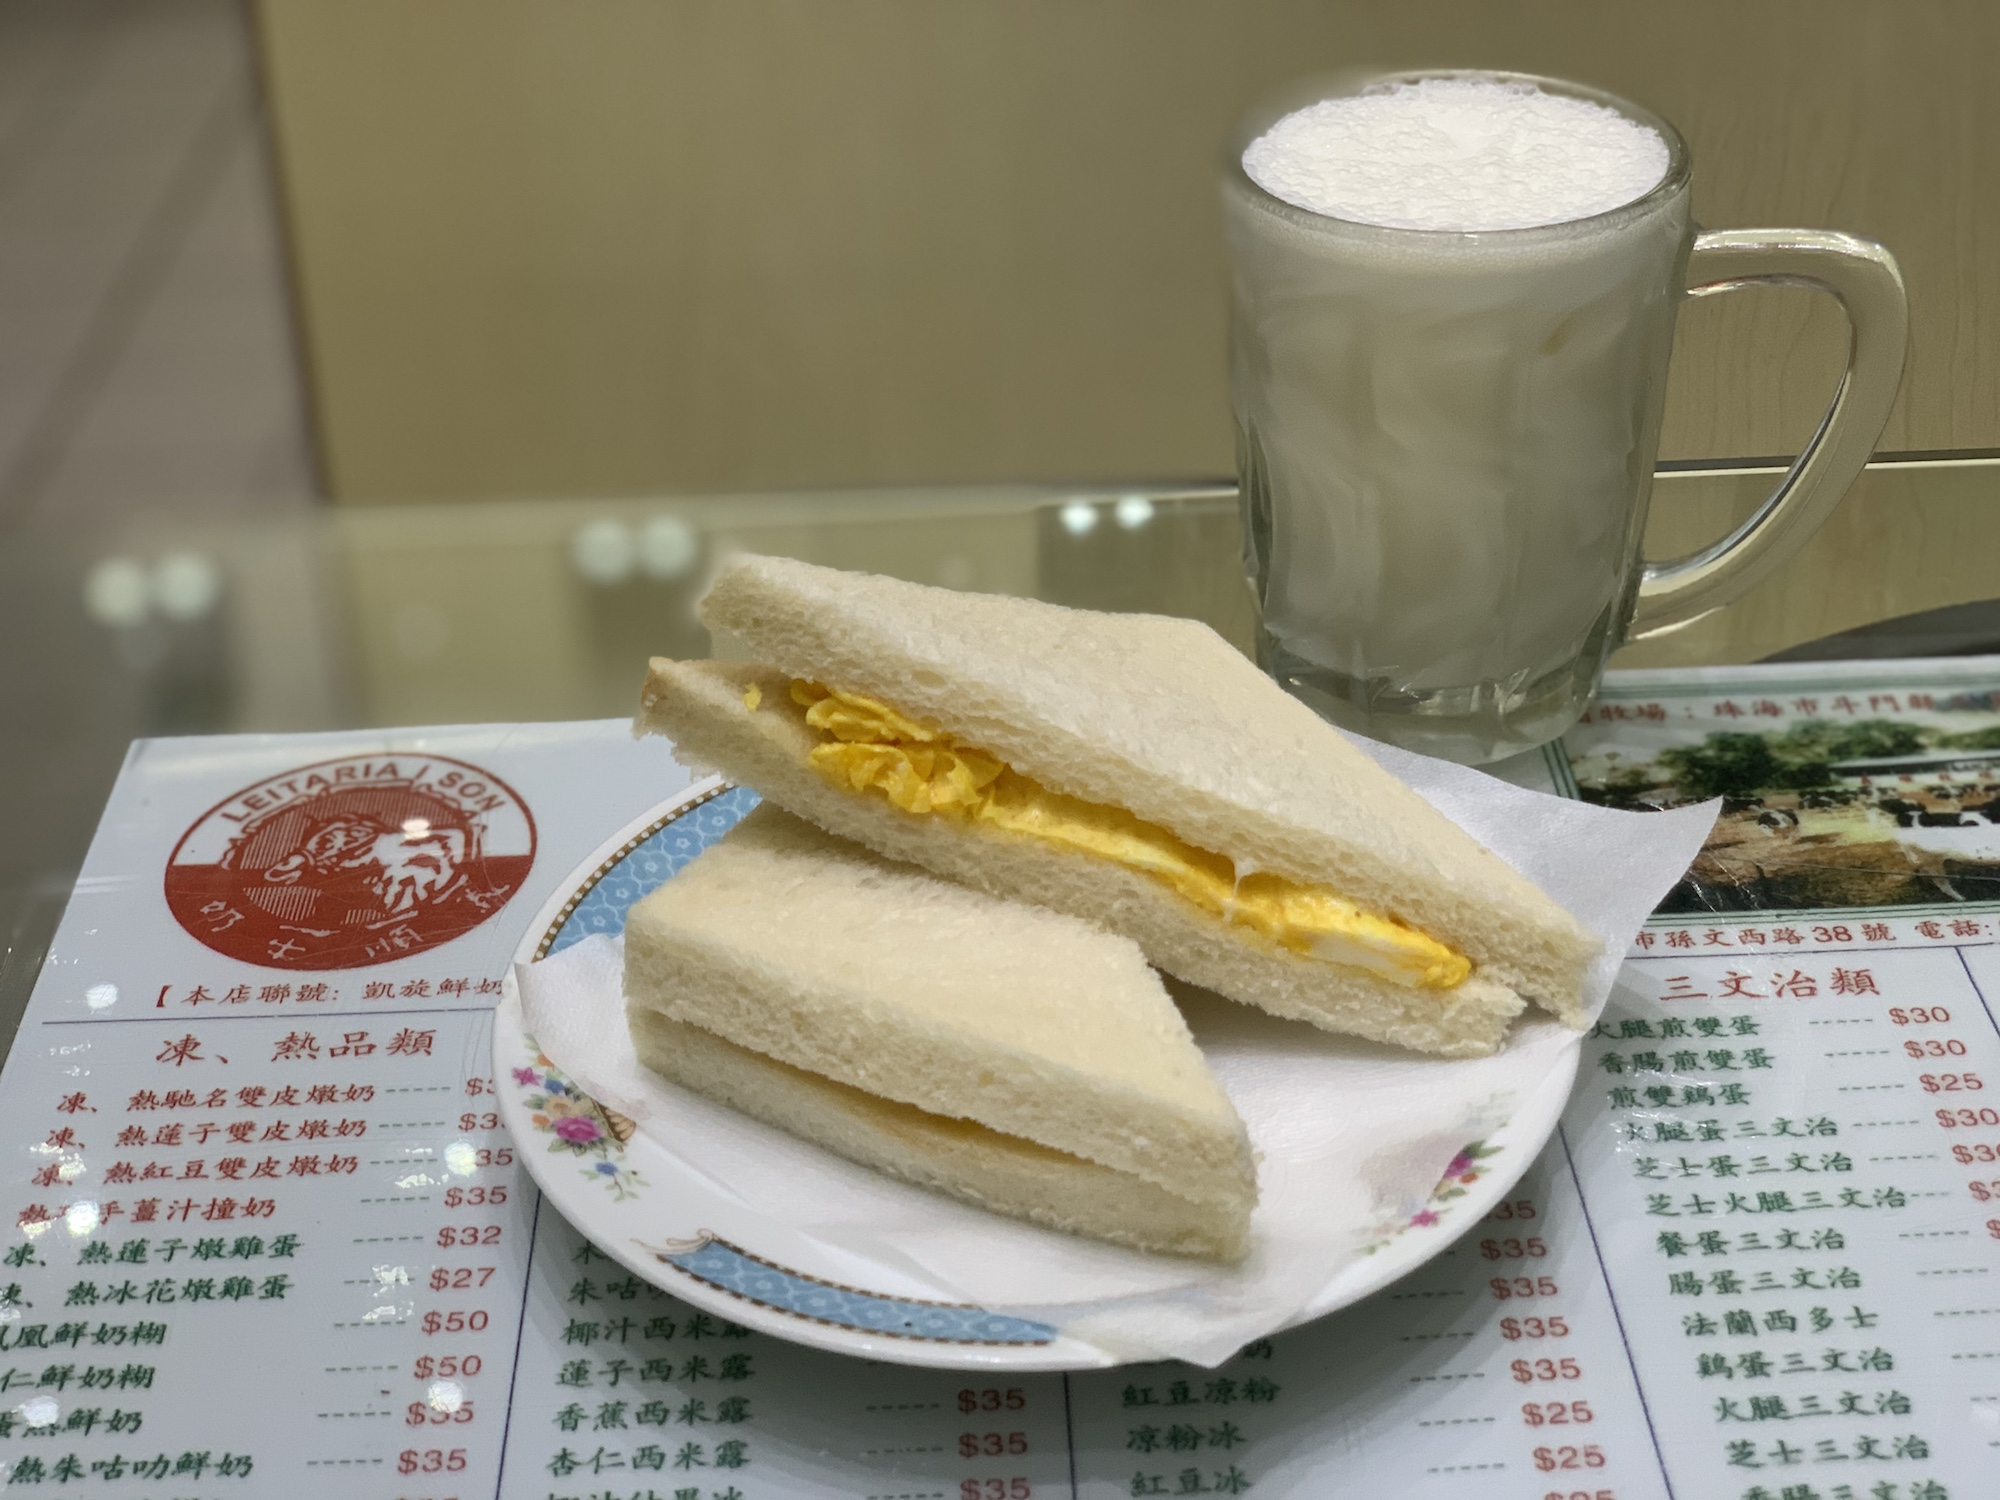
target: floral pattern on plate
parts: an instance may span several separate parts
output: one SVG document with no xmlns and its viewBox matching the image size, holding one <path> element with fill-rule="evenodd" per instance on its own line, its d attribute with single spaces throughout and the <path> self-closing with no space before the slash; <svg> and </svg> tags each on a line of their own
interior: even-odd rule
<svg viewBox="0 0 2000 1500">
<path fill-rule="evenodd" d="M 535 1067 L 516 1067 L 511 1070 L 514 1083 L 528 1092 L 524 1101 L 533 1127 L 550 1135 L 549 1151 L 597 1159 L 582 1169 L 584 1176 L 600 1181 L 618 1202 L 636 1196 L 647 1184 L 639 1172 L 619 1160 L 636 1129 L 635 1122 L 584 1094 L 538 1051 Z"/>
<path fill-rule="evenodd" d="M 1484 1175 L 1478 1163 L 1499 1153 L 1502 1148 L 1481 1142 L 1468 1144 L 1452 1159 L 1424 1207 L 1403 1221 L 1378 1222 L 1373 1238 L 1364 1253 L 1373 1255 L 1411 1228 L 1428 1228 L 1439 1224 L 1444 1216 L 1443 1206 L 1466 1195 L 1470 1187 Z"/>
</svg>

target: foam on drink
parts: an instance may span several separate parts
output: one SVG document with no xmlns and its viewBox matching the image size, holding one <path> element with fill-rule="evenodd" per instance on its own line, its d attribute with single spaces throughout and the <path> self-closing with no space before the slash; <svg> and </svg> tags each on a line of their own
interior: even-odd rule
<svg viewBox="0 0 2000 1500">
<path fill-rule="evenodd" d="M 1443 231 L 1490 231 L 1565 223 L 1599 214 L 1640 198 L 1660 182 L 1668 170 L 1669 147 L 1657 132 L 1602 104 L 1545 92 L 1531 84 L 1501 79 L 1440 77 L 1392 84 L 1354 96 L 1325 100 L 1287 115 L 1249 146 L 1241 159 L 1247 175 L 1274 197 L 1318 214 L 1383 227 Z"/>
</svg>

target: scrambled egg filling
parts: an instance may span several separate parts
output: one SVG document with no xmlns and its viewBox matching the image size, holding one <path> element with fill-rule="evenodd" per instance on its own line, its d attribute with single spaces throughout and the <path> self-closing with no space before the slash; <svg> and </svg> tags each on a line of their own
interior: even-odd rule
<svg viewBox="0 0 2000 1500">
<path fill-rule="evenodd" d="M 1454 987 L 1470 973 L 1470 960 L 1394 918 L 1369 913 L 1327 891 L 1260 871 L 1239 876 L 1229 858 L 1191 846 L 1169 831 L 1117 807 L 1091 803 L 1046 789 L 985 752 L 957 743 L 934 726 L 916 721 L 875 700 L 796 680 L 790 695 L 824 739 L 810 754 L 816 770 L 854 792 L 877 791 L 905 812 L 980 821 L 1124 865 L 1161 881 L 1198 907 L 1254 929 L 1293 952 L 1370 971 L 1400 984 L 1437 989 Z"/>
</svg>

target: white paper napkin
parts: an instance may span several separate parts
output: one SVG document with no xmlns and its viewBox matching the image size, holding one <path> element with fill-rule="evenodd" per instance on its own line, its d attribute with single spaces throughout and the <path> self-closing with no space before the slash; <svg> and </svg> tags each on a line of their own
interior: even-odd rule
<svg viewBox="0 0 2000 1500">
<path fill-rule="evenodd" d="M 1384 1229 L 1420 1211 L 1454 1154 L 1502 1124 L 1577 1046 L 1577 1035 L 1532 1010 L 1494 1058 L 1450 1061 L 1327 1034 L 1193 991 L 1177 991 L 1198 1041 L 1246 1124 L 1260 1161 L 1251 1258 L 1232 1269 L 1133 1252 L 1003 1219 L 865 1170 L 662 1081 L 639 1066 L 623 1018 L 621 940 L 594 936 L 516 974 L 528 1029 L 544 1052 L 588 1093 L 636 1120 L 649 1140 L 716 1191 L 785 1231 L 795 1255 L 801 1242 L 824 1250 L 823 1264 L 786 1263 L 794 1270 L 854 1285 L 857 1264 L 878 1266 L 899 1287 L 1051 1323 L 1122 1358 L 1175 1358 L 1212 1365 L 1292 1319 Z M 1356 741 L 1461 826 L 1544 888 L 1606 942 L 1585 987 L 1593 1015 L 1602 1009 L 1632 935 L 1701 849 L 1717 804 L 1649 814 L 1617 812 L 1524 790 L 1471 769 Z"/>
</svg>

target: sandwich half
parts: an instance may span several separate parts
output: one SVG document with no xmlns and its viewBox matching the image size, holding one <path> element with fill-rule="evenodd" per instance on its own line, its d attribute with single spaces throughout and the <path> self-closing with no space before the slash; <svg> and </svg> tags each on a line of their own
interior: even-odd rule
<svg viewBox="0 0 2000 1500">
<path fill-rule="evenodd" d="M 1157 976 L 1133 943 L 1041 908 L 1006 902 L 888 861 L 766 804 L 629 912 L 625 933 L 627 1014 L 641 1062 L 666 1078 L 867 1166 L 1006 1215 L 1147 1250 L 1232 1261 L 1246 1254 L 1256 1185 L 1247 1133 Z"/>
<path fill-rule="evenodd" d="M 1455 1057 L 1492 1053 L 1528 999 L 1579 1026 L 1584 972 L 1600 944 L 1566 911 L 1281 689 L 1205 625 L 1173 618 L 1080 611 L 1028 600 L 968 594 L 749 555 L 726 563 L 700 606 L 704 623 L 742 643 L 762 665 L 652 661 L 637 724 L 673 738 L 680 758 L 721 772 L 827 830 L 995 895 L 1039 903 L 1132 938 L 1160 968 L 1236 1000 L 1334 1030 Z"/>
</svg>

